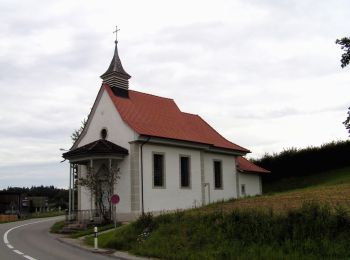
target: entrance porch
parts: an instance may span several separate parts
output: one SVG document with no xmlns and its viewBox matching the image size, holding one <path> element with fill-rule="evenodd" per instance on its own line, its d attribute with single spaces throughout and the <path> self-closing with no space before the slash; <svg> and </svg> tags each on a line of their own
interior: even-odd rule
<svg viewBox="0 0 350 260">
<path fill-rule="evenodd" d="M 68 210 L 66 218 L 67 222 L 77 222 L 82 223 L 110 221 L 116 210 L 112 210 L 111 197 L 116 192 L 116 185 L 120 176 L 119 165 L 129 153 L 128 150 L 104 139 L 101 139 L 69 151 L 63 154 L 63 158 L 69 160 L 70 165 L 69 180 L 69 199 Z"/>
</svg>

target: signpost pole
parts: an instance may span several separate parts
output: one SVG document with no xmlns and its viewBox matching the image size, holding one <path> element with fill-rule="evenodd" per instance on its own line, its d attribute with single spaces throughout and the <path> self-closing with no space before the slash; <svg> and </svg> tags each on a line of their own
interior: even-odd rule
<svg viewBox="0 0 350 260">
<path fill-rule="evenodd" d="M 116 228 L 116 221 L 117 223 L 116 216 L 116 204 L 118 204 L 120 200 L 120 197 L 116 194 L 114 194 L 113 196 L 112 194 L 111 201 L 113 205 L 113 210 L 114 224 L 115 230 Z"/>
<path fill-rule="evenodd" d="M 116 230 L 116 222 L 117 224 L 116 215 L 116 205 L 115 204 L 113 205 L 114 209 L 114 213 L 113 211 L 114 215 L 114 227 Z"/>
</svg>

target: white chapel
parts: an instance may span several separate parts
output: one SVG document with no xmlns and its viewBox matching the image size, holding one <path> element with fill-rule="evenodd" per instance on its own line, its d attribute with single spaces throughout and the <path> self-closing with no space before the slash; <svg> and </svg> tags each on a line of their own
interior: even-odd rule
<svg viewBox="0 0 350 260">
<path fill-rule="evenodd" d="M 173 99 L 136 91 L 129 88 L 130 75 L 124 70 L 118 52 L 118 41 L 115 41 L 115 48 L 112 60 L 106 72 L 101 75 L 102 83 L 82 133 L 68 152 L 64 153 L 63 157 L 68 160 L 71 166 L 70 183 L 70 212 L 90 212 L 98 208 L 98 202 L 106 205 L 111 203 L 109 195 L 118 194 L 120 200 L 115 208 L 105 207 L 115 211 L 119 220 L 131 220 L 146 212 L 156 213 L 202 206 L 217 201 L 257 195 L 262 193 L 261 175 L 270 172 L 255 165 L 243 157 L 251 151 L 226 139 L 199 116 L 181 111 Z M 74 185 L 75 178 L 82 179 L 90 174 L 105 176 L 104 172 L 111 172 L 119 177 L 110 179 L 101 179 L 101 193 L 105 192 L 99 200 L 89 186 Z"/>
</svg>

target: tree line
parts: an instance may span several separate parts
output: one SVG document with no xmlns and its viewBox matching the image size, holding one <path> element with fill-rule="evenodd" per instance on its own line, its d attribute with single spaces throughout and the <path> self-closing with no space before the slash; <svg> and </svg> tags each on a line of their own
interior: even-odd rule
<svg viewBox="0 0 350 260">
<path fill-rule="evenodd" d="M 61 207 L 61 209 L 63 209 L 67 208 L 68 200 L 68 191 L 67 189 L 57 188 L 51 185 L 52 186 L 46 186 L 40 185 L 42 186 L 22 187 L 9 187 L 0 191 L 0 192 L 13 193 L 18 193 L 22 195 L 23 196 L 33 197 L 34 196 L 41 196 L 48 197 L 48 202 L 50 206 L 56 208 Z"/>
<path fill-rule="evenodd" d="M 317 147 L 309 147 L 302 149 L 292 148 L 286 149 L 279 153 L 270 154 L 266 154 L 261 158 L 257 160 L 254 160 L 254 163 L 271 171 L 271 173 L 263 176 L 263 181 L 269 181 L 278 180 L 283 178 L 290 177 L 310 175 L 330 170 L 338 169 L 350 166 L 350 162 L 349 158 L 350 152 L 350 140 L 346 141 L 340 141 L 327 143 Z"/>
</svg>

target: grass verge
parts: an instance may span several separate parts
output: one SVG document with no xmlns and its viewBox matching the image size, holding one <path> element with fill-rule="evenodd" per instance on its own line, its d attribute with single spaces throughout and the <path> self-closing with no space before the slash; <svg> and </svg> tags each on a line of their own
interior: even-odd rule
<svg viewBox="0 0 350 260">
<path fill-rule="evenodd" d="M 78 238 L 84 236 L 90 235 L 94 233 L 94 227 L 92 226 L 84 230 L 77 231 L 67 234 L 68 237 L 73 238 Z M 65 221 L 63 220 L 64 221 L 59 221 L 55 223 L 51 226 L 50 231 L 52 233 L 61 234 L 63 229 L 65 225 Z M 99 233 L 114 228 L 114 224 L 100 224 L 96 225 L 98 228 Z M 117 226 L 120 226 L 119 222 L 118 224 L 117 222 Z"/>
<path fill-rule="evenodd" d="M 88 229 L 81 231 L 79 231 L 69 234 L 69 237 L 74 238 L 78 238 L 84 236 L 90 235 L 94 233 L 94 227 L 89 227 Z M 108 224 L 106 225 L 97 225 L 98 227 L 98 231 L 99 233 L 107 230 L 112 229 L 114 228 L 114 224 Z"/>
<path fill-rule="evenodd" d="M 284 214 L 255 210 L 242 210 L 236 209 L 227 214 L 223 211 L 209 212 L 196 211 L 186 212 L 181 212 L 154 217 L 150 215 L 145 215 L 135 222 L 128 225 L 120 227 L 115 231 L 99 235 L 99 246 L 126 251 L 139 255 L 169 259 L 314 259 L 341 259 L 350 258 L 350 252 L 348 248 L 350 241 L 350 214 L 344 207 L 338 207 L 322 206 L 315 203 L 307 203 L 300 208 Z M 93 241 L 92 237 L 87 237 L 86 242 L 92 245 Z"/>
<path fill-rule="evenodd" d="M 59 221 L 55 223 L 51 226 L 50 231 L 52 233 L 60 233 L 65 224 L 65 223 L 64 219 L 63 221 Z"/>
</svg>

